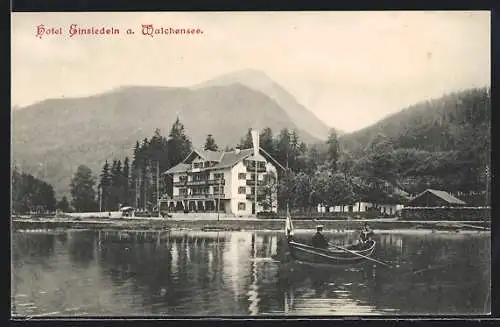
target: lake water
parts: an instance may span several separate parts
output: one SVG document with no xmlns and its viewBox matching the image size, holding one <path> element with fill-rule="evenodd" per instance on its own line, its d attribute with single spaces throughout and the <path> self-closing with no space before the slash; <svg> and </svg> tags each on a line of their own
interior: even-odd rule
<svg viewBox="0 0 500 327">
<path fill-rule="evenodd" d="M 59 232 L 12 232 L 12 247 L 11 311 L 14 316 L 200 316 L 333 315 L 482 314 L 490 313 L 490 233 L 389 233 L 379 232 L 374 236 L 378 243 L 373 258 L 392 264 L 393 268 L 369 264 L 351 267 L 317 268 L 295 263 L 281 263 L 273 259 L 285 252 L 281 232 L 227 232 L 87 231 L 70 230 Z M 350 243 L 356 235 L 350 233 L 334 234 L 325 233 L 327 237 L 341 244 Z M 313 233 L 301 233 L 296 236 L 307 241 Z"/>
</svg>

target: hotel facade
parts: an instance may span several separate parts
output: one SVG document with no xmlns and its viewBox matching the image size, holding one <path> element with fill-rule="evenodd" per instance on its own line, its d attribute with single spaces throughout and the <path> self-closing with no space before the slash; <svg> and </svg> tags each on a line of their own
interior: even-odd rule
<svg viewBox="0 0 500 327">
<path fill-rule="evenodd" d="M 237 149 L 230 152 L 202 150 L 193 150 L 183 162 L 171 168 L 162 174 L 172 176 L 173 184 L 172 196 L 164 196 L 161 200 L 162 204 L 166 202 L 169 211 L 195 212 L 202 213 L 218 212 L 236 216 L 243 216 L 254 215 L 263 211 L 268 211 L 276 212 L 278 207 L 277 198 L 277 188 L 271 185 L 277 185 L 278 179 L 277 168 L 285 169 L 261 148 L 255 156 L 254 149 Z M 257 202 L 255 200 L 257 190 Z"/>
</svg>

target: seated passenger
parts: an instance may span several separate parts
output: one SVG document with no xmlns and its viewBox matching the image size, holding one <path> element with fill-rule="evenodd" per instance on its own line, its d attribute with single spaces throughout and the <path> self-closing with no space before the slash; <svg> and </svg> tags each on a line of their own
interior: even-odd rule
<svg viewBox="0 0 500 327">
<path fill-rule="evenodd" d="M 323 226 L 322 225 L 318 225 L 316 234 L 313 236 L 312 241 L 312 246 L 318 248 L 324 249 L 328 248 L 328 242 L 321 232 L 323 230 Z"/>
<path fill-rule="evenodd" d="M 371 236 L 372 237 L 374 233 L 373 232 L 368 225 L 368 224 L 365 223 L 365 224 L 361 231 L 360 235 L 360 239 L 363 243 L 371 240 Z"/>
</svg>

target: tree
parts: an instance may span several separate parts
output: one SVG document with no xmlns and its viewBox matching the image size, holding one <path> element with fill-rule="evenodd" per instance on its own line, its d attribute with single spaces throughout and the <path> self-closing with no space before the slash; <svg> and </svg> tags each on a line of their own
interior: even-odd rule
<svg viewBox="0 0 500 327">
<path fill-rule="evenodd" d="M 259 137 L 259 144 L 261 148 L 272 156 L 274 157 L 275 155 L 275 146 L 272 132 L 271 128 L 264 128 L 260 134 Z"/>
<path fill-rule="evenodd" d="M 337 136 L 335 129 L 331 129 L 328 138 L 326 142 L 328 146 L 328 165 L 330 169 L 333 173 L 337 171 L 337 164 L 339 157 L 339 144 Z"/>
<path fill-rule="evenodd" d="M 353 170 L 354 162 L 353 158 L 347 152 L 343 152 L 340 156 L 338 163 L 338 166 L 339 172 L 343 173 L 346 180 L 347 180 L 348 176 L 352 174 Z"/>
<path fill-rule="evenodd" d="M 51 185 L 29 174 L 19 172 L 16 166 L 14 167 L 12 175 L 12 208 L 15 213 L 27 213 L 31 211 L 54 211 L 56 206 L 55 192 Z"/>
<path fill-rule="evenodd" d="M 113 160 L 113 162 L 110 173 L 111 177 L 111 192 L 109 205 L 110 209 L 107 210 L 118 210 L 120 206 L 123 202 L 123 189 L 122 187 L 123 175 L 121 167 L 121 160 Z"/>
<path fill-rule="evenodd" d="M 125 204 L 129 205 L 133 202 L 130 201 L 130 174 L 129 159 L 127 156 L 124 161 L 122 173 L 122 179 L 121 183 L 123 190 L 123 195 L 122 202 L 125 206 Z"/>
<path fill-rule="evenodd" d="M 187 135 L 186 135 L 184 126 L 181 122 L 178 117 L 172 126 L 169 136 L 169 138 L 164 141 L 166 145 L 166 151 L 164 151 L 164 155 L 169 161 L 165 160 L 166 165 L 160 167 L 165 170 L 178 164 L 184 160 L 189 154 L 192 150 L 192 145 L 191 141 Z M 165 183 L 164 190 L 168 193 L 172 194 L 173 190 L 173 183 L 171 178 L 167 178 L 169 179 L 165 179 Z"/>
<path fill-rule="evenodd" d="M 129 202 L 130 204 L 135 206 L 137 196 L 139 193 L 139 188 L 137 184 L 139 177 L 139 168 L 140 166 L 139 161 L 139 157 L 138 159 L 140 148 L 140 144 L 138 140 L 137 140 L 133 150 L 132 162 L 130 170 L 129 191 L 130 189 Z"/>
<path fill-rule="evenodd" d="M 63 212 L 69 212 L 70 210 L 70 206 L 66 196 L 63 196 L 61 200 L 57 202 L 57 209 Z"/>
<path fill-rule="evenodd" d="M 105 212 L 109 210 L 109 206 L 111 190 L 111 178 L 109 165 L 107 161 L 107 159 L 105 163 L 103 166 L 102 171 L 101 169 L 99 188 L 100 188 L 100 195 L 102 208 Z"/>
<path fill-rule="evenodd" d="M 263 195 L 263 199 L 260 201 L 260 205 L 262 206 L 265 211 L 272 211 L 274 205 L 277 201 L 278 183 L 276 174 L 273 172 L 269 172 L 264 175 L 263 185 L 260 189 Z"/>
<path fill-rule="evenodd" d="M 279 180 L 278 187 L 278 203 L 281 208 L 285 209 L 287 205 L 291 206 L 294 204 L 292 203 L 295 190 L 295 175 L 291 170 L 287 170 Z"/>
<path fill-rule="evenodd" d="M 311 208 L 315 204 L 310 202 L 314 199 L 310 196 L 313 192 L 313 187 L 311 177 L 303 172 L 299 172 L 295 177 L 294 182 L 295 188 L 294 186 L 293 199 L 293 206 L 300 208 L 305 211 Z"/>
<path fill-rule="evenodd" d="M 238 148 L 243 149 L 252 148 L 253 146 L 252 134 L 251 136 L 252 129 L 250 127 L 247 132 L 243 138 L 241 138 L 239 145 L 238 143 Z"/>
<path fill-rule="evenodd" d="M 172 167 L 183 161 L 192 150 L 192 144 L 190 140 L 186 134 L 184 126 L 178 117 L 172 126 L 169 136 L 171 138 L 168 142 L 168 154 Z"/>
<path fill-rule="evenodd" d="M 327 171 L 323 171 L 315 175 L 313 185 L 313 189 L 317 196 L 317 200 L 323 204 L 328 206 L 332 206 L 352 203 L 355 199 L 353 187 L 348 179 L 347 181 L 343 174 L 339 173 L 332 174 L 328 169 Z"/>
<path fill-rule="evenodd" d="M 85 165 L 80 165 L 71 181 L 70 186 L 70 190 L 72 198 L 72 205 L 77 212 L 85 212 L 92 211 L 96 210 L 97 206 L 95 199 L 95 192 L 94 187 L 95 183 L 93 175 L 91 169 Z"/>
<path fill-rule="evenodd" d="M 212 135 L 213 134 L 208 134 L 205 142 L 204 149 L 204 150 L 217 151 L 218 149 L 218 147 Z"/>
<path fill-rule="evenodd" d="M 290 137 L 290 133 L 288 129 L 287 128 L 283 128 L 277 138 L 276 143 L 276 159 L 283 165 L 288 168 L 291 166 L 290 163 L 290 142 L 291 144 Z"/>
</svg>

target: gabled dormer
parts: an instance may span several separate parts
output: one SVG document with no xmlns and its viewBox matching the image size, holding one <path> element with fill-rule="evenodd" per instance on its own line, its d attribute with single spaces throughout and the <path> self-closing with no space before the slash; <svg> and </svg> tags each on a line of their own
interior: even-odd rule
<svg viewBox="0 0 500 327">
<path fill-rule="evenodd" d="M 193 150 L 186 158 L 182 163 L 191 164 L 191 169 L 198 169 L 209 168 L 219 164 L 224 154 L 224 153 L 219 151 L 201 150 Z"/>
</svg>

